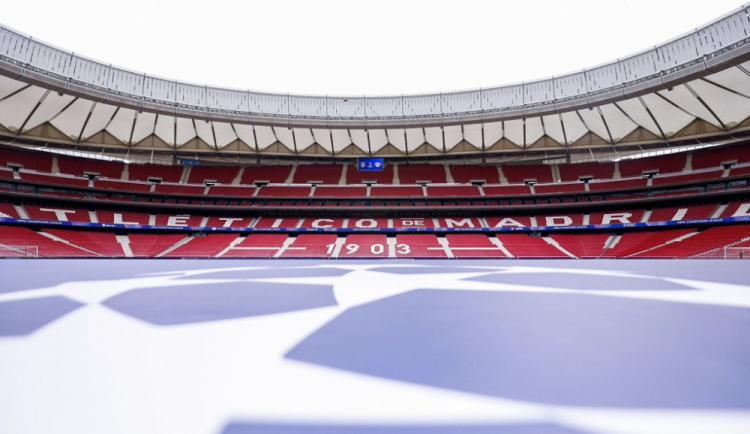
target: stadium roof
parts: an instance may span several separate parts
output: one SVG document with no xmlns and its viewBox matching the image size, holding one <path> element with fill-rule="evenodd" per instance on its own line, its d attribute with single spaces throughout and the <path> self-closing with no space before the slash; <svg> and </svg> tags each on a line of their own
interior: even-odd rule
<svg viewBox="0 0 750 434">
<path fill-rule="evenodd" d="M 350 157 L 363 155 L 424 157 L 454 155 L 560 155 L 579 152 L 603 154 L 627 150 L 736 139 L 750 133 L 750 3 L 684 35 L 627 57 L 566 75 L 505 86 L 448 93 L 368 97 L 316 96 L 264 93 L 191 84 L 132 71 L 68 52 L 0 25 L 0 135 L 15 141 L 30 140 L 83 149 L 177 152 L 218 155 L 256 155 Z"/>
</svg>

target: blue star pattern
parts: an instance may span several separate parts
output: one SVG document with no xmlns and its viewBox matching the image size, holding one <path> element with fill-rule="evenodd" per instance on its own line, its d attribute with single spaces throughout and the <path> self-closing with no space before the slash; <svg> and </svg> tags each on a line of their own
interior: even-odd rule
<svg viewBox="0 0 750 434">
<path fill-rule="evenodd" d="M 0 297 L 0 432 L 36 432 L 83 433 L 111 432 L 224 434 L 383 433 L 618 434 L 713 432 L 750 433 L 750 280 L 742 261 L 500 261 L 484 260 L 308 261 L 223 260 L 219 261 L 0 260 L 3 281 Z"/>
</svg>

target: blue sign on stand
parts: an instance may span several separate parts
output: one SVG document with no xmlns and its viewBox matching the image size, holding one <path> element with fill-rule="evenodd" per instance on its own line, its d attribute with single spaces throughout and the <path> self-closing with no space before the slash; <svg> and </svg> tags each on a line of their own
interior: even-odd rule
<svg viewBox="0 0 750 434">
<path fill-rule="evenodd" d="M 194 160 L 178 159 L 178 164 L 184 166 L 196 166 L 200 165 L 200 161 L 198 160 Z"/>
<path fill-rule="evenodd" d="M 383 158 L 359 158 L 357 166 L 359 171 L 383 171 Z"/>
</svg>

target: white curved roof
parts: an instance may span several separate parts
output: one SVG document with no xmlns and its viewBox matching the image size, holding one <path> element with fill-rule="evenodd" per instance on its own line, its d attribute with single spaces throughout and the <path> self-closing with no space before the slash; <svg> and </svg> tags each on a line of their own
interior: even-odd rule
<svg viewBox="0 0 750 434">
<path fill-rule="evenodd" d="M 746 5 L 700 28 L 643 52 L 599 66 L 563 76 L 513 85 L 451 93 L 389 97 L 330 97 L 261 93 L 194 85 L 133 72 L 70 53 L 0 26 L 0 133 L 9 137 L 33 138 L 65 144 L 127 148 L 259 154 L 290 154 L 331 156 L 378 155 L 421 155 L 609 148 L 632 145 L 668 145 L 690 139 L 738 135 L 750 128 L 750 7 Z"/>
</svg>

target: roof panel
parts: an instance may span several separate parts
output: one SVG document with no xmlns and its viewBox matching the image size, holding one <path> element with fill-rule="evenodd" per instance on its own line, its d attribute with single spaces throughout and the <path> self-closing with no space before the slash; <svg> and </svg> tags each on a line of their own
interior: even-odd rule
<svg viewBox="0 0 750 434">
<path fill-rule="evenodd" d="M 405 140 L 404 129 L 387 129 L 387 135 L 389 143 L 401 151 L 405 153 Z"/>
<path fill-rule="evenodd" d="M 177 118 L 177 134 L 176 138 L 177 140 L 176 145 L 180 147 L 197 136 L 196 129 L 193 123 L 192 119 L 181 118 Z"/>
<path fill-rule="evenodd" d="M 232 124 L 236 133 L 240 140 L 252 149 L 255 150 L 255 139 L 253 133 L 253 127 L 249 125 L 245 124 Z"/>
<path fill-rule="evenodd" d="M 333 129 L 332 134 L 334 145 L 334 151 L 339 152 L 349 146 L 352 142 L 351 138 L 350 138 L 348 130 L 344 129 Z"/>
<path fill-rule="evenodd" d="M 0 99 L 4 98 L 13 93 L 26 86 L 27 84 L 4 76 L 0 76 Z"/>
<path fill-rule="evenodd" d="M 586 126 L 576 112 L 567 112 L 561 114 L 562 121 L 566 137 L 568 144 L 572 144 L 589 132 Z"/>
<path fill-rule="evenodd" d="M 648 94 L 641 97 L 644 102 L 651 112 L 667 138 L 670 138 L 686 126 L 696 118 L 688 114 L 656 95 L 652 94 Z"/>
<path fill-rule="evenodd" d="M 464 140 L 465 140 L 480 149 L 481 149 L 482 145 L 482 124 L 468 124 L 463 126 L 463 130 Z"/>
<path fill-rule="evenodd" d="M 196 119 L 194 120 L 195 128 L 199 138 L 210 146 L 210 147 L 215 148 L 216 146 L 213 132 L 210 121 Z"/>
<path fill-rule="evenodd" d="M 425 143 L 425 138 L 424 133 L 422 128 L 406 128 L 407 142 L 407 147 L 409 152 L 412 152 L 424 143 Z"/>
<path fill-rule="evenodd" d="M 294 136 L 293 138 L 291 129 L 286 128 L 282 127 L 271 127 L 275 133 L 277 139 L 280 142 L 293 152 L 295 149 Z"/>
<path fill-rule="evenodd" d="M 220 149 L 225 147 L 236 140 L 237 140 L 237 136 L 234 131 L 231 124 L 222 122 L 213 122 L 214 133 L 216 138 L 216 146 Z"/>
<path fill-rule="evenodd" d="M 713 84 L 701 80 L 697 80 L 690 83 L 690 86 L 722 121 L 727 128 L 732 128 L 737 124 L 747 119 L 750 115 L 750 97 L 746 97 L 721 88 Z"/>
<path fill-rule="evenodd" d="M 523 147 L 524 143 L 524 133 L 523 120 L 518 119 L 516 120 L 505 121 L 504 125 L 505 129 L 505 137 L 520 147 Z"/>
<path fill-rule="evenodd" d="M 560 115 L 551 115 L 542 117 L 545 133 L 554 140 L 561 144 L 566 144 L 561 122 L 559 116 Z"/>
<path fill-rule="evenodd" d="M 621 140 L 630 133 L 637 128 L 637 125 L 632 121 L 621 111 L 617 107 L 612 104 L 607 104 L 600 107 L 603 116 L 607 123 L 607 125 L 614 141 L 617 142 Z"/>
<path fill-rule="evenodd" d="M 117 108 L 116 106 L 105 104 L 97 103 L 87 123 L 82 136 L 82 141 L 101 131 L 105 128 L 112 118 Z"/>
<path fill-rule="evenodd" d="M 578 113 L 581 117 L 584 123 L 588 130 L 589 130 L 603 139 L 609 142 L 610 137 L 606 127 L 602 118 L 598 110 L 594 107 L 593 109 L 587 110 L 579 110 Z"/>
<path fill-rule="evenodd" d="M 530 117 L 525 120 L 525 130 L 526 128 L 525 137 L 525 146 L 529 146 L 533 144 L 543 136 L 544 136 L 544 131 L 540 117 Z"/>
<path fill-rule="evenodd" d="M 744 95 L 750 97 L 750 76 L 738 68 L 734 67 L 719 72 L 706 77 L 706 79 Z"/>
<path fill-rule="evenodd" d="M 388 139 L 386 133 L 384 129 L 369 129 L 370 140 L 370 144 L 372 152 L 374 153 L 381 149 L 388 143 Z"/>
<path fill-rule="evenodd" d="M 315 141 L 310 129 L 306 128 L 293 128 L 293 132 L 297 147 L 298 151 L 302 151 L 312 145 Z M 330 150 L 330 148 L 327 149 Z"/>
<path fill-rule="evenodd" d="M 433 146 L 437 149 L 441 151 L 443 150 L 443 140 L 441 128 L 437 127 L 424 128 L 426 140 L 425 141 Z"/>
<path fill-rule="evenodd" d="M 463 133 L 460 125 L 458 126 L 449 126 L 444 128 L 445 142 L 446 150 L 450 150 L 463 140 Z"/>
<path fill-rule="evenodd" d="M 46 90 L 35 86 L 24 90 L 0 102 L 0 124 L 12 131 L 17 131 L 21 126 L 30 113 L 43 96 Z"/>
<path fill-rule="evenodd" d="M 355 145 L 366 153 L 370 152 L 369 151 L 368 142 L 367 132 L 363 129 L 349 129 L 349 133 L 352 141 Z"/>
<path fill-rule="evenodd" d="M 641 102 L 641 101 L 636 98 L 615 103 L 619 108 L 625 112 L 630 119 L 639 125 L 657 136 L 662 137 L 658 127 L 649 113 Z"/>
<path fill-rule="evenodd" d="M 153 134 L 155 127 L 156 115 L 152 113 L 142 112 L 144 113 L 138 113 L 132 135 L 132 143 L 137 143 L 149 136 Z"/>
<path fill-rule="evenodd" d="M 78 140 L 89 112 L 92 108 L 93 102 L 85 100 L 78 99 L 53 119 L 50 120 L 50 123 L 73 140 Z"/>
<path fill-rule="evenodd" d="M 491 123 L 484 123 L 484 133 L 485 147 L 488 148 L 490 147 L 500 140 L 503 136 L 503 122 L 493 122 Z"/>
<path fill-rule="evenodd" d="M 55 92 L 50 92 L 46 97 L 27 122 L 24 128 L 24 132 L 28 131 L 46 122 L 61 111 L 64 107 L 72 101 L 74 97 L 67 95 L 61 96 Z"/>
<path fill-rule="evenodd" d="M 120 108 L 117 112 L 112 120 L 106 128 L 107 131 L 123 143 L 128 143 L 136 111 L 129 109 Z"/>
<path fill-rule="evenodd" d="M 266 148 L 272 144 L 276 142 L 276 137 L 271 127 L 263 126 L 254 126 L 255 133 L 255 137 L 257 138 L 258 149 L 262 150 Z"/>
<path fill-rule="evenodd" d="M 175 118 L 171 116 L 160 115 L 156 121 L 156 128 L 154 132 L 156 136 L 166 143 L 173 146 L 175 141 L 174 132 Z"/>
<path fill-rule="evenodd" d="M 331 150 L 331 138 L 328 130 L 324 129 L 313 129 L 312 132 L 315 141 L 327 150 Z"/>
<path fill-rule="evenodd" d="M 665 90 L 658 92 L 658 94 L 667 99 L 691 115 L 702 119 L 720 128 L 722 127 L 719 122 L 713 114 L 707 109 L 705 105 L 700 102 L 684 85 L 675 86 L 671 91 Z"/>
</svg>

